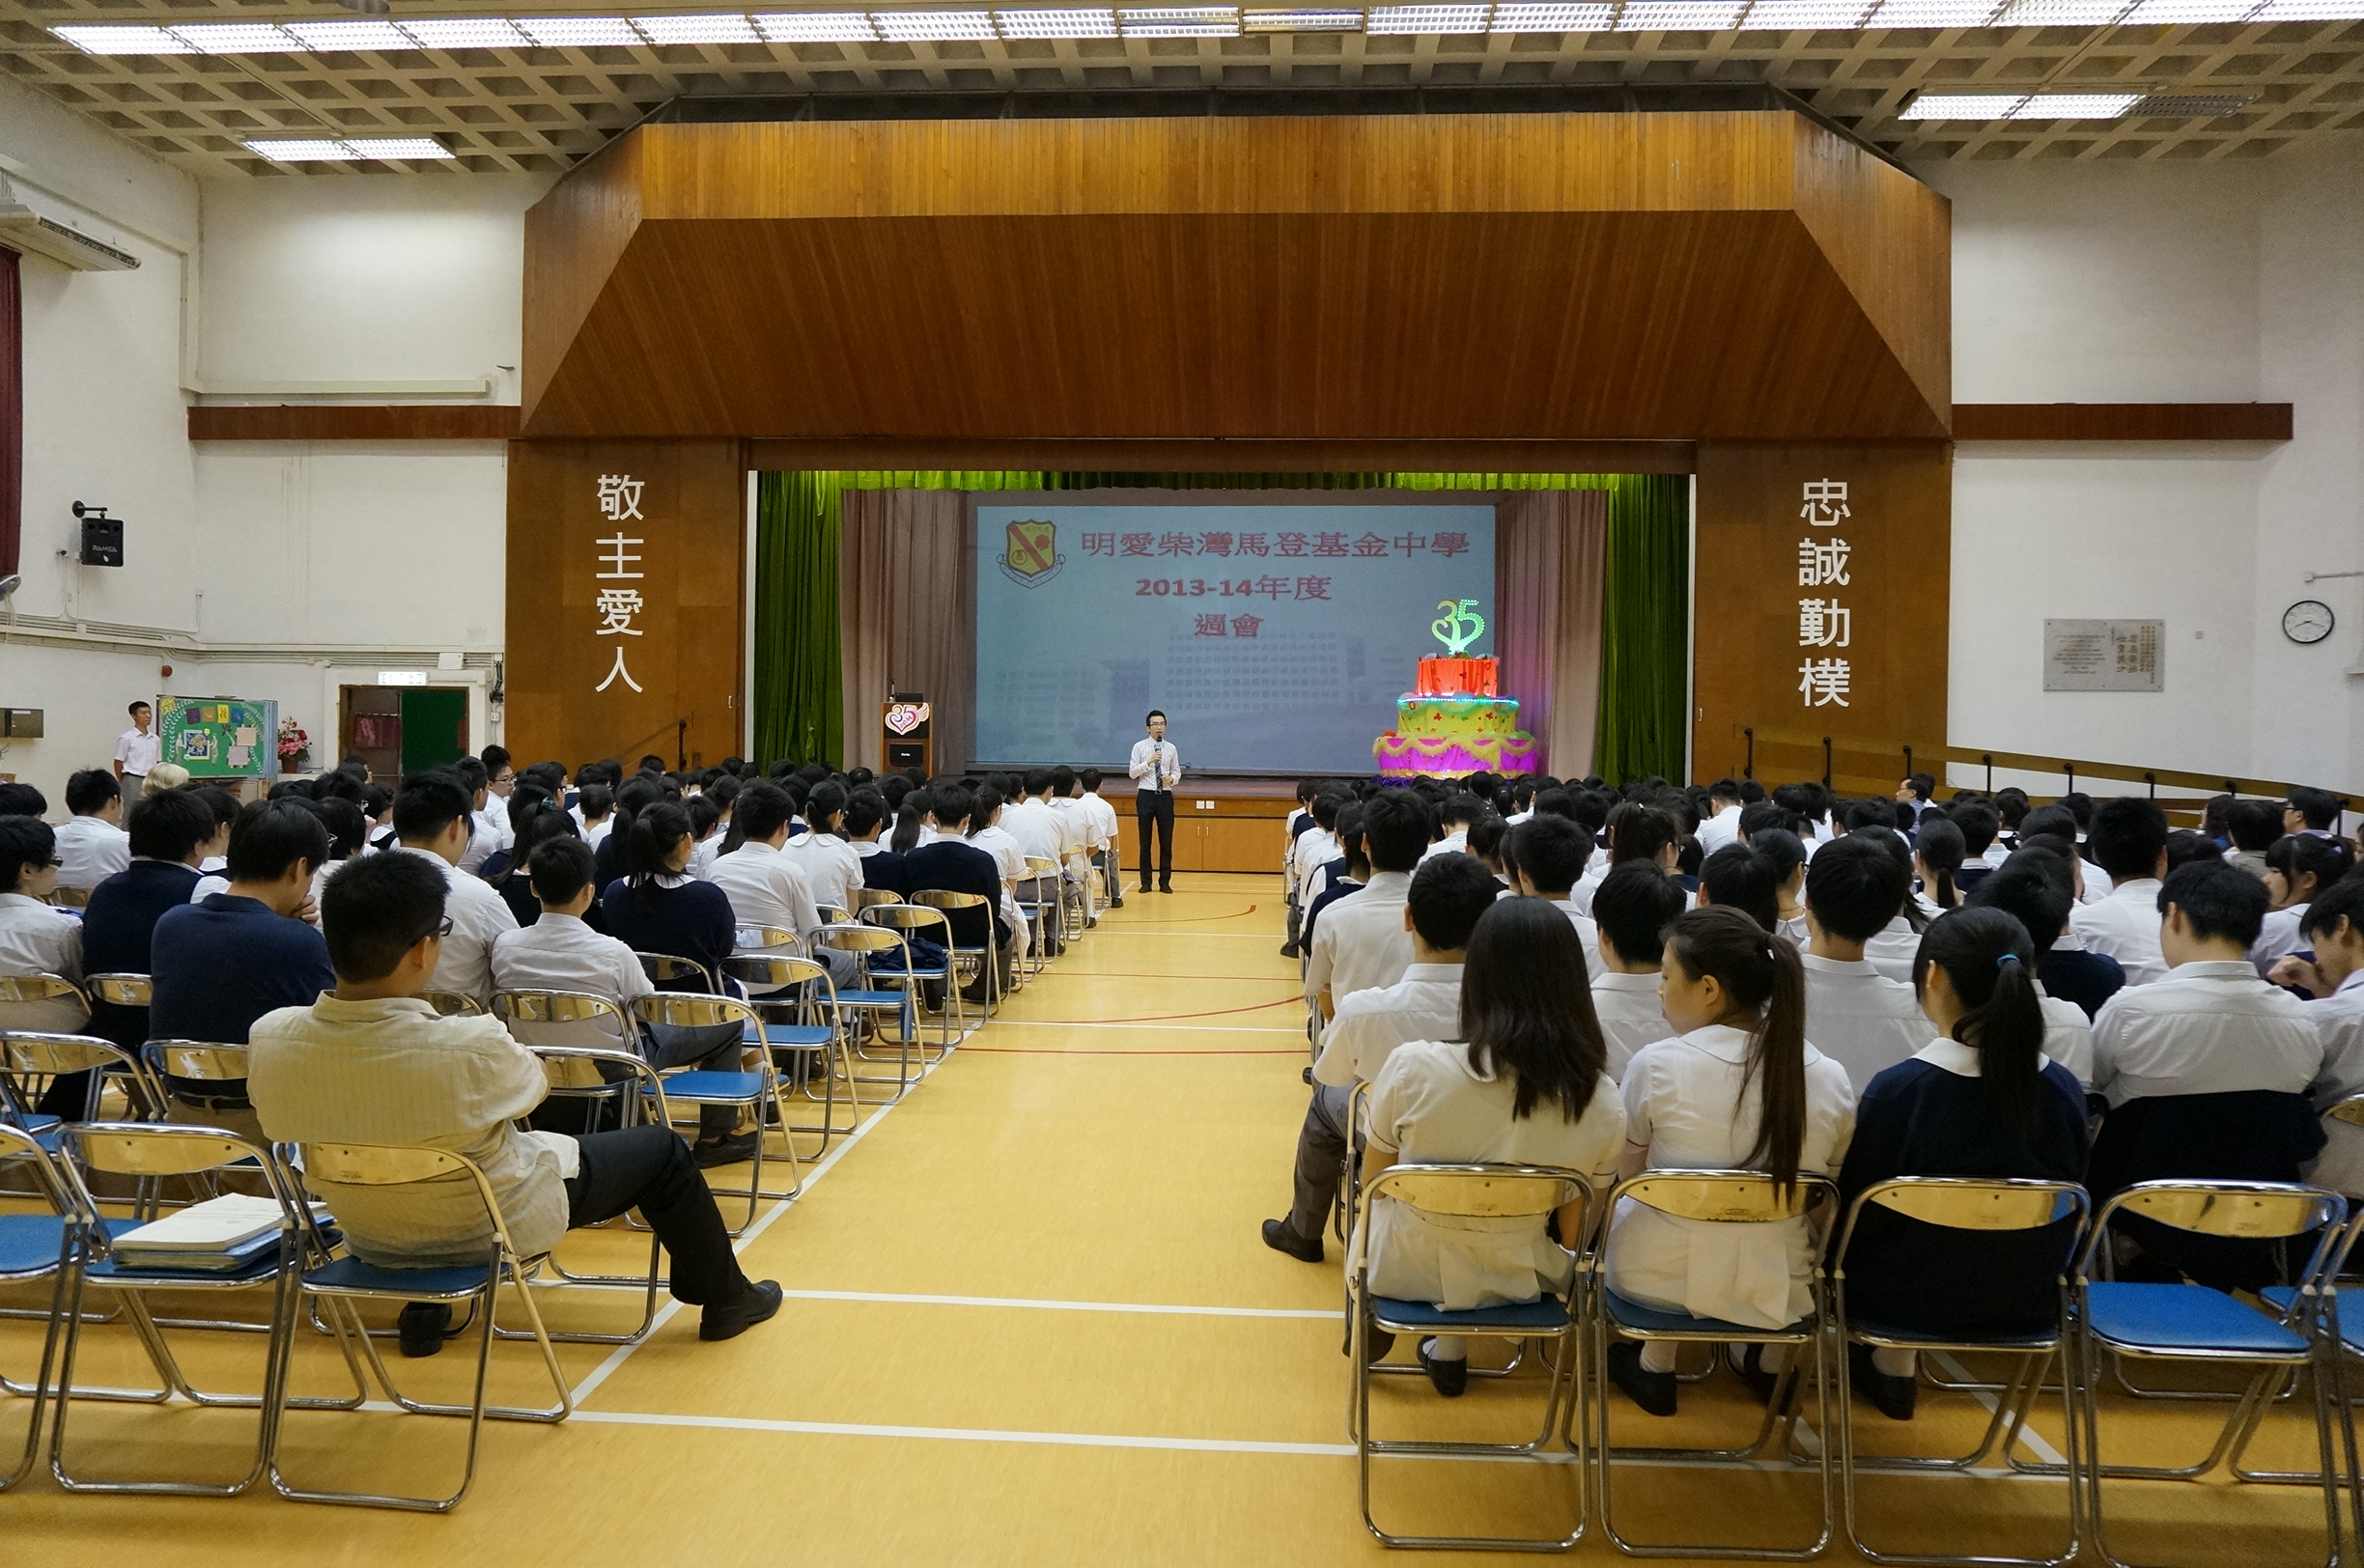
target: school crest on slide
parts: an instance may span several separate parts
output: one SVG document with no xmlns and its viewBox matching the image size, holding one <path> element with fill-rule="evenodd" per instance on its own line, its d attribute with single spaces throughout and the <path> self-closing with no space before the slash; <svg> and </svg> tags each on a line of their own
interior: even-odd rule
<svg viewBox="0 0 2364 1568">
<path fill-rule="evenodd" d="M 1046 520 L 1013 520 L 1006 525 L 1004 550 L 998 563 L 1005 574 L 1023 587 L 1033 588 L 1054 577 L 1063 565 L 1063 558 L 1056 553 L 1055 522 Z"/>
</svg>

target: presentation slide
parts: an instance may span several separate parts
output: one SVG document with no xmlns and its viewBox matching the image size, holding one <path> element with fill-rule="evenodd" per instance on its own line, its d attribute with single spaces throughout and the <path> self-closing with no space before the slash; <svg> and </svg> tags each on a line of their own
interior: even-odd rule
<svg viewBox="0 0 2364 1568">
<path fill-rule="evenodd" d="M 1151 708 L 1164 710 L 1187 772 L 1371 773 L 1373 741 L 1394 727 L 1396 698 L 1413 688 L 1418 659 L 1444 652 L 1431 630 L 1443 601 L 1474 600 L 1490 620 L 1494 589 L 1494 513 L 1491 505 L 1178 505 L 1004 504 L 980 497 L 977 516 L 975 747 L 982 764 L 1124 764 Z M 1491 653 L 1490 632 L 1468 653 Z"/>
</svg>

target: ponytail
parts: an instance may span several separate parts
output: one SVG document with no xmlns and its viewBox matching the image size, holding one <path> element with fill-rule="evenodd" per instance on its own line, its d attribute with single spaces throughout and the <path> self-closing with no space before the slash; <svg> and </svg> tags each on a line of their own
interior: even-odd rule
<svg viewBox="0 0 2364 1568">
<path fill-rule="evenodd" d="M 1759 1130 L 1747 1162 L 1771 1174 L 1778 1190 L 1786 1195 L 1795 1190 L 1805 1132 L 1805 982 L 1802 963 L 1792 943 L 1771 934 L 1740 909 L 1716 904 L 1683 913 L 1668 931 L 1667 958 L 1694 979 L 1714 975 L 1739 1014 L 1754 1015 L 1750 1048 L 1739 1094 L 1743 1104 L 1753 1080 L 1759 1092 Z"/>
<path fill-rule="evenodd" d="M 1994 1114 L 2011 1125 L 2023 1128 L 2034 1120 L 2046 1029 L 2032 966 L 2034 947 L 2021 922 L 1998 908 L 1975 907 L 1949 911 L 1930 923 L 1923 938 L 1914 967 L 1916 992 L 1925 992 L 1928 970 L 1932 965 L 1942 967 L 1965 1010 L 1952 1029 L 1952 1037 L 1979 1051 L 1982 1088 Z"/>
<path fill-rule="evenodd" d="M 1956 824 L 1932 811 L 1924 815 L 1916 839 L 1916 852 L 1924 870 L 1930 901 L 1946 911 L 1955 909 L 1960 904 L 1955 878 L 1966 855 L 1966 840 Z"/>
<path fill-rule="evenodd" d="M 682 839 L 691 835 L 691 822 L 686 809 L 673 802 L 660 801 L 638 809 L 627 829 L 626 852 L 631 889 L 643 900 L 649 897 L 659 878 L 675 873 L 668 863 L 670 853 Z"/>
<path fill-rule="evenodd" d="M 931 797 L 925 789 L 913 789 L 903 797 L 889 842 L 890 851 L 899 854 L 908 853 L 916 846 L 931 805 Z"/>
</svg>

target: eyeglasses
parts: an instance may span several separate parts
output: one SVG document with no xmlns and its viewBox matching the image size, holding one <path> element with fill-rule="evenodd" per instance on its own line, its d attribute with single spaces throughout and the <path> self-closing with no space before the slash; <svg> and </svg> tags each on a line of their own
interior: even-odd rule
<svg viewBox="0 0 2364 1568">
<path fill-rule="evenodd" d="M 449 937 L 454 929 L 453 917 L 446 915 L 440 919 L 436 926 L 422 934 L 414 941 L 432 938 L 439 940 Z"/>
<path fill-rule="evenodd" d="M 489 781 L 493 784 L 514 783 L 517 777 L 515 771 L 507 771 L 494 776 Z"/>
</svg>

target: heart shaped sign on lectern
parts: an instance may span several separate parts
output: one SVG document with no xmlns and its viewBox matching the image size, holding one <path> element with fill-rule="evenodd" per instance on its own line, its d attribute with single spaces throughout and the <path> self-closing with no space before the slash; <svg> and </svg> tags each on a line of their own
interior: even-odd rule
<svg viewBox="0 0 2364 1568">
<path fill-rule="evenodd" d="M 887 709 L 884 716 L 885 727 L 897 736 L 908 736 L 928 720 L 930 709 L 928 704 L 906 704 L 893 705 Z"/>
</svg>

